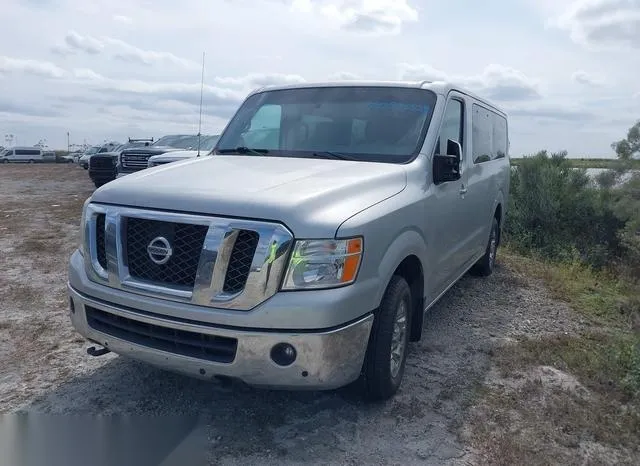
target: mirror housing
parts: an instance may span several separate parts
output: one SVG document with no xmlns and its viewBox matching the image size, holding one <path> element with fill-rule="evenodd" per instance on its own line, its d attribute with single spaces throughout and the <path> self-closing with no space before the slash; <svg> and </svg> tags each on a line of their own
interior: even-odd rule
<svg viewBox="0 0 640 466">
<path fill-rule="evenodd" d="M 461 146 L 459 142 L 448 139 L 447 142 L 447 155 L 441 155 L 438 154 L 433 156 L 433 180 L 435 184 L 440 184 L 446 182 L 459 180 L 461 176 L 460 171 L 460 166 L 462 150 Z"/>
</svg>

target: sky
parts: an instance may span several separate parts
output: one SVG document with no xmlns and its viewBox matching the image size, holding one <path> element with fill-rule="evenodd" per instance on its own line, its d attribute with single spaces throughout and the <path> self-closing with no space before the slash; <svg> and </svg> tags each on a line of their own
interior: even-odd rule
<svg viewBox="0 0 640 466">
<path fill-rule="evenodd" d="M 6 145 L 7 134 L 14 134 L 13 144 L 32 145 L 43 139 L 50 148 L 67 148 L 67 131 L 71 143 L 97 143 L 134 137 L 160 137 L 166 134 L 198 133 L 202 53 L 205 57 L 202 133 L 217 135 L 249 92 L 262 85 L 343 79 L 402 80 L 448 80 L 489 99 L 509 114 L 512 156 L 527 155 L 543 149 L 551 151 L 567 150 L 570 157 L 614 157 L 610 144 L 622 138 L 640 115 L 640 0 L 281 0 L 3 0 L 0 9 L 4 34 L 0 46 L 0 145 Z"/>
</svg>

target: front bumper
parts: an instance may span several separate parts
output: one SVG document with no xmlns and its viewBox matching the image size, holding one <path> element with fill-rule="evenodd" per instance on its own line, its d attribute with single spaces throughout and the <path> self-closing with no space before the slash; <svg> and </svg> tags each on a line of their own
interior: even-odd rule
<svg viewBox="0 0 640 466">
<path fill-rule="evenodd" d="M 93 168 L 89 165 L 89 175 L 92 179 L 97 178 L 103 179 L 104 178 L 109 178 L 113 179 L 116 175 L 116 168 Z"/>
<path fill-rule="evenodd" d="M 334 389 L 348 384 L 359 378 L 374 317 L 370 314 L 338 328 L 314 331 L 260 330 L 219 327 L 136 310 L 95 299 L 85 295 L 69 285 L 68 289 L 72 303 L 71 320 L 74 327 L 82 336 L 106 347 L 115 353 L 148 363 L 163 369 L 203 379 L 211 379 L 217 376 L 225 376 L 241 380 L 250 385 L 282 389 Z M 238 340 L 232 362 L 225 363 L 192 357 L 135 343 L 97 330 L 90 325 L 87 316 L 87 309 L 93 313 L 97 311 L 117 316 L 118 322 L 134 322 L 138 328 L 159 328 L 165 335 L 182 331 L 208 336 L 214 336 Z M 288 343 L 295 348 L 297 356 L 294 362 L 287 366 L 280 366 L 271 359 L 271 350 L 277 343 Z"/>
</svg>

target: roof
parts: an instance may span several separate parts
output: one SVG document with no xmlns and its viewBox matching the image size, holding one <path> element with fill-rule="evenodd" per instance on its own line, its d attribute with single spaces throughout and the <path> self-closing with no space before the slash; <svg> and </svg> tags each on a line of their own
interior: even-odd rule
<svg viewBox="0 0 640 466">
<path fill-rule="evenodd" d="M 444 81 L 423 81 L 383 80 L 345 80 L 341 81 L 323 81 L 278 85 L 265 86 L 251 92 L 249 95 L 265 91 L 322 87 L 396 87 L 426 89 L 441 95 L 446 96 L 450 91 L 454 90 L 470 97 L 506 115 L 506 113 L 497 105 L 452 82 Z"/>
</svg>

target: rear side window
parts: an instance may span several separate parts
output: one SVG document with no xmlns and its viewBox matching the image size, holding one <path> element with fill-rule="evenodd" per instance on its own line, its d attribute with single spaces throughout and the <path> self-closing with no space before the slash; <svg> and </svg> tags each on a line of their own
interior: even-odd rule
<svg viewBox="0 0 640 466">
<path fill-rule="evenodd" d="M 39 150 L 15 150 L 15 154 L 18 155 L 37 156 L 41 155 Z"/>
<path fill-rule="evenodd" d="M 505 118 L 497 113 L 477 104 L 473 104 L 472 109 L 472 142 L 473 146 L 472 155 L 474 164 L 481 163 L 506 157 L 508 145 L 507 122 Z"/>
</svg>

